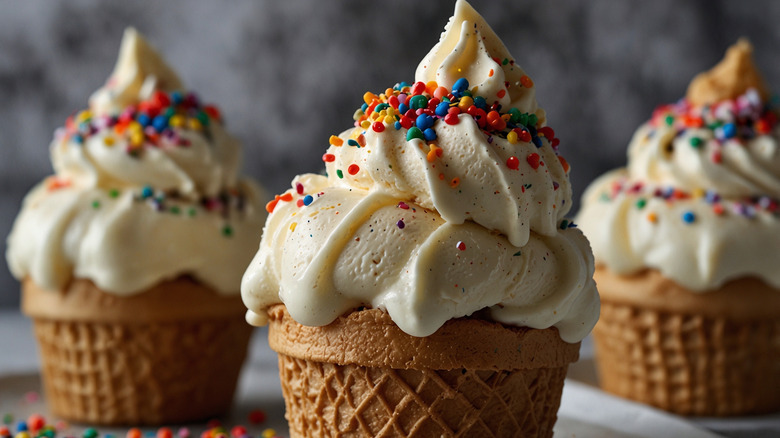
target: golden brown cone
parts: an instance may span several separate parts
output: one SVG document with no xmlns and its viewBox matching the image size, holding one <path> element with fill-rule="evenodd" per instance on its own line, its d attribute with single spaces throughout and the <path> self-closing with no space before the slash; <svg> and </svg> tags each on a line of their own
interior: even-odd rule
<svg viewBox="0 0 780 438">
<path fill-rule="evenodd" d="M 58 417 L 82 423 L 109 425 L 157 425 L 205 420 L 225 413 L 231 403 L 252 330 L 243 319 L 244 308 L 239 296 L 224 297 L 187 277 L 162 283 L 145 292 L 126 298 L 103 292 L 88 280 L 75 280 L 63 291 L 45 291 L 30 280 L 23 281 L 23 310 L 32 317 L 40 351 L 43 382 L 49 409 Z"/>
<path fill-rule="evenodd" d="M 561 341 L 556 328 L 543 330 L 509 327 L 497 323 L 470 318 L 462 318 L 448 322 L 437 332 L 427 338 L 416 338 L 401 331 L 384 311 L 374 309 L 353 311 L 325 327 L 305 327 L 294 321 L 282 304 L 269 308 L 269 339 L 271 347 L 279 353 L 280 374 L 291 438 L 328 436 L 345 438 L 363 436 L 421 438 L 437 436 L 466 437 L 513 437 L 520 436 L 551 437 L 556 418 L 568 363 L 577 359 L 579 343 L 569 344 Z"/>
<path fill-rule="evenodd" d="M 755 279 L 741 279 L 730 282 L 717 290 L 700 293 L 689 291 L 652 270 L 629 276 L 616 275 L 599 266 L 594 276 L 599 288 L 602 304 L 600 319 L 593 331 L 596 349 L 600 384 L 607 391 L 683 415 L 712 416 L 730 416 L 780 411 L 780 334 L 780 292 Z"/>
<path fill-rule="evenodd" d="M 763 100 L 767 100 L 769 96 L 768 88 L 752 58 L 753 47 L 746 38 L 742 38 L 728 49 L 722 61 L 710 70 L 699 74 L 691 82 L 687 91 L 686 98 L 693 106 L 711 105 L 724 100 L 737 98 L 751 88 L 756 89 Z"/>
<path fill-rule="evenodd" d="M 511 327 L 499 323 L 477 319 L 462 318 L 449 321 L 430 337 L 416 337 L 405 333 L 395 324 L 387 313 L 378 309 L 355 311 L 338 318 L 331 324 L 321 327 L 303 326 L 294 321 L 283 304 L 278 304 L 268 309 L 269 318 L 274 328 L 269 335 L 270 346 L 276 351 L 292 357 L 323 362 L 404 369 L 452 369 L 463 368 L 485 370 L 507 370 L 562 366 L 578 360 L 579 343 L 570 344 L 561 340 L 556 328 L 538 330 L 522 327 Z"/>
</svg>

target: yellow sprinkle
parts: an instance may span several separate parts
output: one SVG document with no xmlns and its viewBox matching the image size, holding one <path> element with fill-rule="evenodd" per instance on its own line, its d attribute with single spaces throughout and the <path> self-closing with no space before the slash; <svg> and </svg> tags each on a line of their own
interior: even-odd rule
<svg viewBox="0 0 780 438">
<path fill-rule="evenodd" d="M 144 134 L 141 132 L 132 132 L 130 135 L 130 142 L 131 146 L 136 147 L 140 146 L 143 144 L 144 140 Z"/>
<path fill-rule="evenodd" d="M 387 88 L 384 93 L 385 96 L 389 96 L 394 94 L 394 90 L 391 88 Z"/>
<path fill-rule="evenodd" d="M 371 122 L 367 120 L 365 120 L 361 122 L 360 125 L 363 129 L 367 129 L 371 126 Z"/>
<path fill-rule="evenodd" d="M 458 104 L 458 108 L 463 112 L 467 111 L 469 107 L 473 105 L 473 99 L 469 96 L 462 96 Z"/>
<path fill-rule="evenodd" d="M 698 189 L 694 189 L 692 192 L 693 197 L 697 198 L 701 198 L 705 196 L 706 193 L 705 190 L 704 190 L 700 188 L 696 188 Z"/>
<path fill-rule="evenodd" d="M 394 124 L 395 120 L 395 117 L 390 115 L 389 115 L 384 118 L 384 123 L 390 125 Z"/>
<path fill-rule="evenodd" d="M 188 127 L 193 130 L 199 131 L 203 130 L 203 126 L 199 119 L 193 118 L 189 118 L 188 121 Z"/>
<path fill-rule="evenodd" d="M 290 227 L 290 231 L 293 231 L 294 232 L 297 226 L 297 222 L 292 222 L 294 223 L 291 223 Z"/>
<path fill-rule="evenodd" d="M 131 121 L 128 125 L 127 129 L 131 132 L 141 132 L 143 129 L 142 125 L 136 121 Z"/>
<path fill-rule="evenodd" d="M 103 141 L 105 146 L 110 147 L 114 145 L 115 143 L 115 139 L 112 137 L 106 136 L 108 137 L 104 137 Z"/>
<path fill-rule="evenodd" d="M 169 119 L 169 126 L 176 128 L 177 127 L 182 127 L 184 123 L 184 117 L 178 114 L 173 116 Z"/>
<path fill-rule="evenodd" d="M 276 431 L 273 429 L 265 429 L 262 433 L 263 438 L 272 438 L 276 435 Z"/>
<path fill-rule="evenodd" d="M 28 432 L 24 431 L 20 432 L 18 432 L 15 436 L 15 438 L 30 438 L 30 434 Z"/>
<path fill-rule="evenodd" d="M 343 141 L 342 139 L 335 135 L 331 135 L 329 139 L 329 143 L 332 145 L 337 146 L 341 146 L 343 145 Z"/>
<path fill-rule="evenodd" d="M 441 156 L 443 152 L 441 148 L 434 144 L 430 144 L 430 149 L 428 153 L 427 154 L 427 160 L 428 162 L 432 162 L 436 160 L 436 158 Z"/>
<path fill-rule="evenodd" d="M 92 114 L 90 110 L 86 110 L 79 112 L 76 118 L 76 123 L 81 123 L 92 118 Z"/>
<path fill-rule="evenodd" d="M 378 100 L 378 98 L 374 93 L 370 92 L 366 92 L 363 96 L 363 99 L 366 104 L 371 105 L 371 104 L 374 100 Z"/>
</svg>

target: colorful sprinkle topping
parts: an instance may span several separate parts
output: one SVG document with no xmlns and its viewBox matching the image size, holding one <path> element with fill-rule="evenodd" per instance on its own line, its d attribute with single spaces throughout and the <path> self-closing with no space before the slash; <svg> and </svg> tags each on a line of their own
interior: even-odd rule
<svg viewBox="0 0 780 438">
<path fill-rule="evenodd" d="M 124 109 L 120 114 L 112 116 L 94 116 L 90 110 L 83 110 L 65 120 L 64 140 L 82 144 L 91 137 L 98 135 L 103 136 L 103 142 L 106 147 L 113 147 L 122 141 L 126 146 L 126 152 L 133 156 L 139 156 L 145 148 L 170 146 L 185 147 L 191 146 L 189 140 L 179 135 L 186 130 L 202 132 L 209 139 L 211 135 L 210 128 L 212 121 L 222 122 L 220 111 L 214 105 L 202 105 L 198 97 L 193 93 L 183 94 L 179 92 L 166 93 L 158 90 L 148 99 L 136 105 Z"/>
</svg>

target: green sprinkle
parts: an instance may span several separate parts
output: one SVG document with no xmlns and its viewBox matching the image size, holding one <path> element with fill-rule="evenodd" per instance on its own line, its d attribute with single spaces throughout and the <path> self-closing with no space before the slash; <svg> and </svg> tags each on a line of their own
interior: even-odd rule
<svg viewBox="0 0 780 438">
<path fill-rule="evenodd" d="M 569 223 L 569 221 L 565 219 L 563 219 L 560 224 L 560 229 L 564 230 L 568 227 Z"/>
<path fill-rule="evenodd" d="M 512 255 L 514 256 L 520 256 L 522 255 L 520 250 L 518 251 L 517 252 Z"/>
<path fill-rule="evenodd" d="M 502 62 L 502 65 L 507 65 L 509 62 L 508 58 L 504 58 Z"/>
<path fill-rule="evenodd" d="M 536 114 L 529 114 L 528 117 L 528 125 L 525 126 L 530 126 L 534 127 L 537 125 L 538 121 Z"/>
<path fill-rule="evenodd" d="M 98 209 L 100 206 L 101 205 L 99 200 L 95 200 L 92 202 L 92 206 L 94 209 Z"/>
<path fill-rule="evenodd" d="M 428 98 L 423 95 L 415 95 L 410 99 L 409 103 L 409 107 L 413 109 L 419 109 L 426 108 L 428 104 Z"/>
<path fill-rule="evenodd" d="M 223 236 L 227 237 L 231 237 L 233 234 L 233 228 L 228 225 L 227 225 L 223 227 L 222 232 Z"/>
<path fill-rule="evenodd" d="M 169 211 L 173 214 L 177 215 L 181 213 L 181 209 L 177 206 L 171 206 L 169 209 Z"/>
<path fill-rule="evenodd" d="M 10 414 L 5 414 L 3 417 L 3 423 L 7 425 L 8 425 L 12 424 L 14 419 L 13 415 L 9 413 Z"/>
<path fill-rule="evenodd" d="M 646 199 L 639 199 L 636 203 L 636 207 L 641 210 L 642 209 L 646 206 L 647 202 Z"/>
<path fill-rule="evenodd" d="M 195 216 L 197 212 L 195 208 L 190 208 L 188 212 L 188 214 L 190 217 L 194 217 Z"/>
<path fill-rule="evenodd" d="M 692 137 L 690 140 L 691 147 L 698 148 L 702 145 L 703 142 L 701 138 L 697 137 Z"/>
<path fill-rule="evenodd" d="M 336 173 L 338 177 L 338 178 L 343 179 L 343 174 L 342 170 L 338 169 L 337 168 Z"/>
<path fill-rule="evenodd" d="M 609 195 L 605 192 L 601 194 L 599 198 L 601 202 L 608 202 L 611 200 Z"/>
<path fill-rule="evenodd" d="M 669 126 L 672 126 L 674 122 L 674 117 L 671 115 L 667 115 L 665 119 L 665 123 Z"/>
<path fill-rule="evenodd" d="M 209 126 L 210 119 L 208 115 L 205 111 L 201 111 L 197 114 L 196 118 L 201 122 L 201 124 L 205 127 Z"/>
<path fill-rule="evenodd" d="M 112 198 L 116 198 L 118 197 L 120 193 L 119 190 L 115 189 L 111 189 L 110 191 L 109 189 L 109 196 Z"/>
<path fill-rule="evenodd" d="M 92 428 L 88 428 L 84 431 L 83 436 L 83 438 L 96 438 L 98 435 L 98 433 L 96 429 Z"/>
</svg>

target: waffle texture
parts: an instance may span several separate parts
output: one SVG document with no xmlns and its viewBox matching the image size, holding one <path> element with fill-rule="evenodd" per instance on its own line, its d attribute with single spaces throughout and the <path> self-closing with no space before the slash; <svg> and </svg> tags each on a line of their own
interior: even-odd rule
<svg viewBox="0 0 780 438">
<path fill-rule="evenodd" d="M 780 292 L 761 285 L 755 280 L 740 281 L 726 286 L 730 290 L 696 294 L 660 278 L 658 272 L 647 272 L 638 276 L 622 278 L 600 269 L 596 276 L 602 300 L 601 318 L 593 331 L 601 386 L 609 392 L 683 415 L 710 416 L 728 416 L 780 411 L 780 309 L 774 302 Z M 641 294 L 626 294 L 626 288 L 639 281 L 652 284 L 645 303 Z M 730 289 L 748 288 L 740 294 Z M 756 308 L 752 313 L 745 302 Z"/>
<path fill-rule="evenodd" d="M 203 307 L 202 299 L 216 301 L 211 303 L 219 310 L 212 318 L 201 313 L 197 318 L 163 318 L 159 311 L 141 312 L 145 301 L 164 301 L 165 284 L 159 286 L 146 298 L 143 293 L 135 296 L 123 311 L 124 317 L 111 321 L 98 311 L 107 303 L 120 306 L 123 299 L 101 292 L 89 282 L 79 280 L 73 294 L 44 291 L 27 281 L 24 286 L 24 310 L 32 316 L 41 358 L 43 383 L 49 407 L 53 414 L 71 421 L 107 425 L 155 425 L 198 421 L 220 415 L 229 409 L 252 330 L 243 320 L 240 298 L 236 297 L 237 311 L 229 315 L 226 299 L 190 280 L 173 281 L 168 284 L 176 295 L 195 285 L 190 297 Z M 39 305 L 58 297 L 61 301 L 62 318 L 55 318 L 48 314 L 51 309 L 36 311 Z M 78 319 L 67 311 L 79 301 Z M 86 307 L 91 307 L 96 316 L 90 321 Z M 187 306 L 187 301 L 176 303 L 178 307 Z"/>
<path fill-rule="evenodd" d="M 298 325 L 280 304 L 270 309 L 269 343 L 279 354 L 280 373 L 291 437 L 547 437 L 552 434 L 568 364 L 578 358 L 579 345 L 562 342 L 555 328 L 543 330 L 507 327 L 496 323 L 473 319 L 452 320 L 430 337 L 416 338 L 401 332 L 385 312 L 373 309 L 353 312 L 324 327 L 307 327 Z M 508 365 L 487 353 L 496 343 L 516 352 L 514 366 Z M 454 364 L 469 364 L 463 368 Z"/>
</svg>

